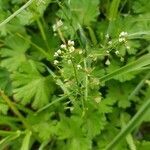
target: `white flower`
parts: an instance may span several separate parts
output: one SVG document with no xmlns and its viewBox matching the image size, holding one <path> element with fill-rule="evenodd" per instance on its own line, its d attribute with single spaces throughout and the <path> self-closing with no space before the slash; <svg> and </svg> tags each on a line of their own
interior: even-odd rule
<svg viewBox="0 0 150 150">
<path fill-rule="evenodd" d="M 54 32 L 56 32 L 57 28 L 58 27 L 54 24 L 52 27 Z"/>
<path fill-rule="evenodd" d="M 79 50 L 79 51 L 80 56 L 83 52 L 82 50 Z"/>
<path fill-rule="evenodd" d="M 72 45 L 70 48 L 69 46 L 69 51 L 70 53 L 74 52 L 75 49 Z"/>
<path fill-rule="evenodd" d="M 105 63 L 106 65 L 110 65 L 110 60 L 108 58 Z"/>
<path fill-rule="evenodd" d="M 118 50 L 114 52 L 116 53 L 114 54 L 119 55 L 120 54 Z"/>
<path fill-rule="evenodd" d="M 68 64 L 71 64 L 71 60 L 68 60 Z"/>
<path fill-rule="evenodd" d="M 57 28 L 61 27 L 63 24 L 62 20 L 60 20 L 56 22 Z"/>
<path fill-rule="evenodd" d="M 54 60 L 54 65 L 57 65 L 59 62 L 60 61 Z"/>
<path fill-rule="evenodd" d="M 111 45 L 112 43 L 112 41 L 109 41 L 108 44 Z"/>
<path fill-rule="evenodd" d="M 127 48 L 129 51 L 130 47 L 131 46 L 126 46 L 126 50 Z"/>
<path fill-rule="evenodd" d="M 119 38 L 119 42 L 123 42 L 127 40 L 124 38 Z"/>
<path fill-rule="evenodd" d="M 62 54 L 62 52 L 60 49 L 58 50 L 57 51 L 58 54 Z"/>
<path fill-rule="evenodd" d="M 82 69 L 82 66 L 78 64 L 77 67 L 78 70 Z"/>
<path fill-rule="evenodd" d="M 59 56 L 57 52 L 55 52 L 54 55 L 54 57 L 58 57 Z"/>
<path fill-rule="evenodd" d="M 122 31 L 119 35 L 119 42 L 125 42 L 126 40 L 126 36 L 127 38 L 128 33 L 123 31 L 123 33 Z"/>
<path fill-rule="evenodd" d="M 123 33 L 122 31 L 119 35 L 119 37 L 125 37 L 129 34 L 128 33 L 123 31 Z"/>
<path fill-rule="evenodd" d="M 58 28 L 60 28 L 63 24 L 64 23 L 60 20 L 56 22 L 57 23 L 52 26 L 54 32 L 56 32 Z"/>
<path fill-rule="evenodd" d="M 74 46 L 74 41 L 70 40 L 68 40 L 68 45 L 70 46 Z"/>
<path fill-rule="evenodd" d="M 61 44 L 61 46 L 60 46 L 62 49 L 66 49 L 66 45 L 65 44 Z"/>
<path fill-rule="evenodd" d="M 108 54 L 111 52 L 108 50 L 105 52 Z"/>
</svg>

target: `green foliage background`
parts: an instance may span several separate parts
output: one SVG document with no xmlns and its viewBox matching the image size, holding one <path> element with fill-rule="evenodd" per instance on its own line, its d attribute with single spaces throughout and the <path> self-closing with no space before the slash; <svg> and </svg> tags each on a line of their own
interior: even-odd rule
<svg viewBox="0 0 150 150">
<path fill-rule="evenodd" d="M 150 100 L 150 45 L 150 9 L 149 0 L 60 0 L 0 0 L 0 22 L 2 22 L 11 15 L 28 2 L 31 2 L 28 7 L 24 9 L 8 22 L 0 25 L 0 108 L 0 149 L 17 150 L 15 149 L 28 150 L 51 150 L 113 150 L 149 150 L 150 146 L 150 120 L 149 116 Z M 65 43 L 70 39 L 75 41 L 75 52 L 59 60 L 60 62 L 58 66 L 53 63 L 55 59 L 54 54 L 59 49 L 61 44 Z M 64 23 L 56 32 L 52 31 L 54 26 L 60 19 Z M 129 33 L 123 42 L 119 42 L 119 35 L 123 32 Z M 68 57 L 72 59 L 72 65 L 68 64 Z M 113 140 L 117 135 L 121 137 L 117 139 L 117 144 Z M 77 69 L 77 65 L 81 65 L 82 69 Z M 133 117 L 137 112 L 136 122 Z"/>
</svg>

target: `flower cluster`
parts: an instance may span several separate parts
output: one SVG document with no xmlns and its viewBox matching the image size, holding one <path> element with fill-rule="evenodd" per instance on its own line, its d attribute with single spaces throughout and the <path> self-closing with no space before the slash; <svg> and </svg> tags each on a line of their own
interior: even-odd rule
<svg viewBox="0 0 150 150">
<path fill-rule="evenodd" d="M 63 24 L 62 20 L 58 20 L 52 27 L 54 32 L 56 32 Z"/>
<path fill-rule="evenodd" d="M 123 33 L 122 31 L 119 35 L 119 42 L 126 42 L 126 39 L 128 35 L 128 33 L 123 31 Z"/>
<path fill-rule="evenodd" d="M 54 53 L 55 60 L 54 60 L 53 64 L 57 66 L 59 65 L 61 60 L 65 60 L 69 65 L 75 63 L 73 62 L 74 58 L 75 50 L 76 50 L 74 46 L 75 44 L 75 42 L 71 40 L 68 40 L 68 42 L 64 44 L 61 44 L 59 49 Z M 76 65 L 77 70 L 83 69 L 81 68 L 83 67 L 79 64 Z M 84 52 L 81 50 L 79 50 L 78 53 L 80 55 Z"/>
<path fill-rule="evenodd" d="M 75 51 L 74 43 L 75 45 L 74 41 L 70 40 L 66 43 L 68 44 L 62 44 L 60 45 L 60 49 L 59 49 L 54 53 L 54 57 L 56 58 L 54 61 L 54 65 L 58 65 L 59 64 L 59 60 L 58 62 L 57 58 L 67 58 L 68 60 L 68 64 L 71 64 L 71 59 L 70 61 L 71 55 L 69 55 Z"/>
</svg>

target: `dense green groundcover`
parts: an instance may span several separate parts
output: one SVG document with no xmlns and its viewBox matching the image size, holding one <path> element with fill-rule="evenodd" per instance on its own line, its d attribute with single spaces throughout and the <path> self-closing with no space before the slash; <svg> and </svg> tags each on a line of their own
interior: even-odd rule
<svg viewBox="0 0 150 150">
<path fill-rule="evenodd" d="M 150 119 L 149 115 L 150 111 L 150 56 L 150 9 L 149 0 L 0 0 L 0 150 L 150 150 Z"/>
</svg>

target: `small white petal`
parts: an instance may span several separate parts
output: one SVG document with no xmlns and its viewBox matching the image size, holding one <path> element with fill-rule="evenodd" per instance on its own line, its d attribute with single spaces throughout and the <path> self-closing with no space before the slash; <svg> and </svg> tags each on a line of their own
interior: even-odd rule
<svg viewBox="0 0 150 150">
<path fill-rule="evenodd" d="M 63 24 L 62 20 L 60 20 L 56 22 L 57 28 L 61 27 Z"/>
<path fill-rule="evenodd" d="M 112 43 L 112 41 L 109 41 L 108 44 L 111 45 Z"/>
<path fill-rule="evenodd" d="M 54 65 L 57 65 L 59 62 L 60 61 L 54 60 Z"/>
<path fill-rule="evenodd" d="M 71 60 L 68 60 L 68 64 L 71 64 Z"/>
<path fill-rule="evenodd" d="M 126 46 L 126 50 L 127 48 L 129 51 L 130 47 L 131 46 Z"/>
<path fill-rule="evenodd" d="M 77 69 L 79 70 L 83 68 L 82 67 L 81 65 L 77 65 Z"/>
<path fill-rule="evenodd" d="M 82 54 L 84 52 L 81 50 L 79 50 L 79 54 Z"/>
<path fill-rule="evenodd" d="M 111 52 L 107 50 L 106 53 L 109 54 Z"/>
<path fill-rule="evenodd" d="M 64 44 L 63 43 L 60 47 L 63 49 L 66 49 L 66 45 Z"/>
<path fill-rule="evenodd" d="M 114 54 L 119 55 L 120 54 L 118 50 L 114 52 L 116 53 Z"/>
<path fill-rule="evenodd" d="M 74 41 L 68 40 L 68 45 L 70 46 L 74 46 Z"/>
<path fill-rule="evenodd" d="M 59 56 L 57 52 L 55 52 L 54 55 L 54 57 L 58 57 Z"/>
<path fill-rule="evenodd" d="M 69 46 L 69 51 L 70 53 L 74 52 L 75 49 L 72 45 L 70 48 Z"/>
<path fill-rule="evenodd" d="M 105 63 L 106 65 L 110 65 L 110 60 L 108 58 Z"/>
<path fill-rule="evenodd" d="M 58 54 L 62 54 L 62 52 L 60 49 L 58 50 L 57 51 Z"/>
</svg>

